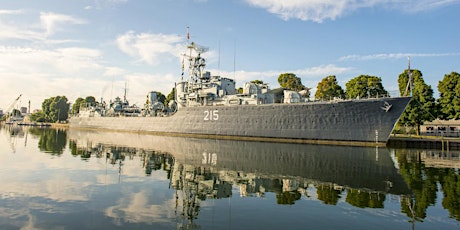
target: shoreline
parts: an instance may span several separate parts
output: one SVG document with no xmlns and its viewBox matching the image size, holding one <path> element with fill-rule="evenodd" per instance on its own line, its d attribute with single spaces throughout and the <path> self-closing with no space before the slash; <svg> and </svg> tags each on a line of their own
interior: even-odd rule
<svg viewBox="0 0 460 230">
<path fill-rule="evenodd" d="M 386 146 L 396 148 L 426 149 L 436 149 L 445 151 L 454 150 L 460 150 L 460 138 L 456 137 L 430 136 L 426 136 L 403 134 L 392 134 L 387 141 Z M 363 144 L 363 143 L 358 144 L 355 142 L 344 142 L 334 143 L 330 141 L 310 140 L 282 141 L 278 140 L 274 142 L 280 142 L 311 144 L 324 144 L 360 146 L 381 146 L 386 144 L 383 143 L 377 143 L 371 142 Z M 35 127 L 39 127 L 60 128 L 69 129 L 69 123 L 24 123 L 18 125 Z M 247 137 L 242 140 L 261 141 L 268 141 L 266 140 L 260 140 L 257 138 L 247 138 Z M 192 137 L 196 135 L 190 134 L 184 136 Z M 198 138 L 208 138 L 210 137 L 205 137 L 197 135 Z M 240 139 L 234 137 L 230 138 L 222 138 L 225 139 Z M 3 120 L 0 124 L 7 124 Z M 183 136 L 181 135 L 175 134 L 174 136 Z M 213 138 L 217 138 L 214 135 Z M 141 133 L 146 133 L 144 132 L 138 132 Z"/>
</svg>

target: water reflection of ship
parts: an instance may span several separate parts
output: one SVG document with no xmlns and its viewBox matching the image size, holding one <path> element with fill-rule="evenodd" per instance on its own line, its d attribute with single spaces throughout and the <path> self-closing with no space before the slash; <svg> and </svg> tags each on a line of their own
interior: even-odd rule
<svg viewBox="0 0 460 230">
<path fill-rule="evenodd" d="M 388 150 L 384 148 L 379 148 L 309 145 L 236 141 L 226 140 L 202 139 L 145 135 L 127 133 L 105 132 L 88 132 L 70 129 L 69 133 L 70 139 L 75 140 L 81 146 L 88 146 L 86 142 L 99 143 L 109 146 L 122 146 L 171 154 L 175 162 L 194 167 L 203 167 L 209 170 L 222 173 L 224 177 L 233 173 L 240 177 L 247 175 L 269 178 L 279 178 L 308 179 L 312 181 L 331 182 L 339 185 L 375 191 L 387 192 L 395 194 L 402 194 L 408 192 L 407 187 L 398 172 Z"/>
<path fill-rule="evenodd" d="M 126 158 L 140 157 L 147 176 L 154 170 L 166 170 L 171 188 L 175 188 L 177 209 L 182 219 L 189 221 L 184 228 L 189 228 L 199 213 L 201 201 L 208 199 L 218 199 L 232 197 L 232 187 L 238 187 L 240 196 L 263 196 L 267 193 L 276 193 L 278 204 L 293 204 L 302 196 L 310 197 L 307 191 L 309 187 L 315 187 L 318 192 L 318 198 L 327 204 L 335 204 L 343 191 L 347 189 L 347 203 L 361 207 L 366 207 L 362 202 L 361 196 L 365 196 L 369 203 L 380 203 L 373 208 L 382 207 L 386 194 L 407 194 L 411 193 L 403 179 L 398 172 L 388 150 L 384 148 L 377 148 L 289 144 L 189 138 L 164 136 L 140 135 L 132 133 L 100 132 L 89 132 L 71 129 L 68 136 L 78 147 L 89 149 L 94 152 L 103 152 L 112 164 L 118 164 Z M 331 193 L 336 197 L 328 198 Z"/>
</svg>

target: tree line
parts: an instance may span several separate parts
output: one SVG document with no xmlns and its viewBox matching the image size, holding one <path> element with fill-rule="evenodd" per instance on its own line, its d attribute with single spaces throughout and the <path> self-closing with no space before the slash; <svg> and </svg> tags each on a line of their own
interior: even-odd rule
<svg viewBox="0 0 460 230">
<path fill-rule="evenodd" d="M 439 99 L 433 97 L 434 92 L 430 85 L 425 84 L 421 70 L 414 69 L 412 70 L 406 70 L 399 75 L 398 80 L 399 93 L 402 97 L 407 92 L 409 79 L 411 76 L 412 80 L 410 95 L 413 98 L 399 120 L 399 125 L 403 127 L 414 127 L 417 134 L 420 132 L 420 125 L 427 121 L 431 121 L 437 118 L 443 120 L 460 119 L 460 74 L 456 72 L 445 74 L 443 79 L 438 84 Z M 383 86 L 381 77 L 366 75 L 360 75 L 348 81 L 345 85 L 345 90 L 340 86 L 335 75 L 331 75 L 325 77 L 318 83 L 314 97 L 317 100 L 350 99 L 385 97 L 389 96 L 388 91 Z M 77 114 L 80 108 L 86 106 L 93 106 L 98 103 L 92 95 L 85 98 L 77 98 L 70 109 L 70 104 L 65 96 L 56 96 L 44 100 L 42 104 L 42 110 L 34 113 L 30 116 L 32 121 L 43 122 L 62 122 L 68 120 L 69 114 Z M 278 82 L 281 87 L 289 90 L 300 91 L 305 90 L 308 96 L 311 89 L 303 85 L 300 78 L 293 73 L 281 73 L 278 78 Z M 159 100 L 167 106 L 169 101 L 173 100 L 174 94 L 174 87 L 167 96 L 157 92 Z M 253 83 L 260 84 L 264 84 L 262 80 L 254 80 Z"/>
</svg>

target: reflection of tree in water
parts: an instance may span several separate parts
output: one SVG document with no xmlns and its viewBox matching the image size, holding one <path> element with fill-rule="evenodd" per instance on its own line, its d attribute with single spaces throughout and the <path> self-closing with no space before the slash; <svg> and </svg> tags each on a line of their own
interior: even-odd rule
<svg viewBox="0 0 460 230">
<path fill-rule="evenodd" d="M 319 200 L 323 201 L 324 204 L 335 205 L 336 205 L 341 196 L 340 196 L 343 189 L 341 187 L 339 188 L 334 188 L 334 186 L 333 184 L 329 184 L 325 183 L 317 186 L 316 186 L 318 198 Z"/>
<path fill-rule="evenodd" d="M 408 185 L 413 192 L 413 195 L 400 200 L 401 204 L 402 212 L 407 214 L 413 221 L 422 221 L 427 216 L 426 212 L 428 207 L 434 205 L 436 201 L 437 185 L 440 184 L 444 195 L 444 198 L 442 202 L 444 208 L 448 210 L 451 218 L 454 218 L 460 221 L 460 178 L 459 171 L 454 169 L 434 168 L 426 167 L 421 158 L 422 150 L 399 150 L 397 155 L 401 174 Z"/>
<path fill-rule="evenodd" d="M 167 172 L 167 178 L 170 179 L 171 177 L 171 171 L 170 166 L 172 165 L 173 161 L 172 157 L 170 155 L 156 152 L 154 151 L 149 151 L 141 150 L 139 152 L 142 159 L 143 165 L 146 175 L 151 175 L 152 171 L 163 170 Z"/>
<path fill-rule="evenodd" d="M 384 202 L 386 198 L 385 194 L 380 193 L 376 192 L 367 192 L 356 189 L 349 189 L 351 188 L 347 189 L 347 195 L 346 199 L 347 203 L 348 203 L 356 207 L 365 208 L 384 208 Z"/>
<path fill-rule="evenodd" d="M 456 220 L 460 221 L 460 175 L 459 170 L 453 169 L 449 169 L 439 169 L 441 175 L 441 179 L 440 177 L 443 192 L 444 198 L 442 202 L 443 207 L 449 210 L 450 216 L 451 218 L 455 218 Z"/>
<path fill-rule="evenodd" d="M 63 153 L 63 149 L 66 147 L 67 139 L 67 134 L 66 130 L 62 129 L 44 128 L 31 128 L 28 132 L 36 136 L 39 136 L 39 141 L 38 146 L 41 152 L 51 153 L 53 155 L 60 155 Z"/>
<path fill-rule="evenodd" d="M 76 142 L 72 140 L 69 140 L 69 148 L 73 156 L 79 156 L 84 160 L 91 158 L 91 155 L 95 153 L 98 154 L 99 152 L 92 151 L 92 149 L 90 148 L 78 148 Z M 100 157 L 101 156 L 97 157 L 100 158 Z"/>
<path fill-rule="evenodd" d="M 410 188 L 413 192 L 413 198 L 407 199 L 401 199 L 401 208 L 403 213 L 406 213 L 407 216 L 417 221 L 422 221 L 426 216 L 426 210 L 430 204 L 431 205 L 435 204 L 436 193 L 436 183 L 430 175 L 426 174 L 425 168 L 420 159 L 419 154 L 409 154 L 404 151 L 401 151 L 398 157 L 398 161 L 400 169 L 400 173 Z"/>
<path fill-rule="evenodd" d="M 298 200 L 301 198 L 301 194 L 297 191 L 287 191 L 280 193 L 276 194 L 277 204 L 286 205 L 292 205 L 296 203 L 294 202 Z"/>
</svg>

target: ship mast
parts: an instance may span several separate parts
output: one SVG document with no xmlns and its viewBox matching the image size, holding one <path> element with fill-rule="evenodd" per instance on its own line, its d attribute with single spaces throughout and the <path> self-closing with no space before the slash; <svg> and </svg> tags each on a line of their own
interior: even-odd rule
<svg viewBox="0 0 460 230">
<path fill-rule="evenodd" d="M 408 56 L 408 77 L 409 75 L 408 81 L 405 92 L 403 96 L 412 96 L 413 82 L 413 78 L 412 73 L 410 67 L 410 56 Z"/>
<path fill-rule="evenodd" d="M 127 100 L 126 98 L 127 88 L 127 82 L 125 81 L 124 95 L 124 102 L 128 101 Z"/>
</svg>

